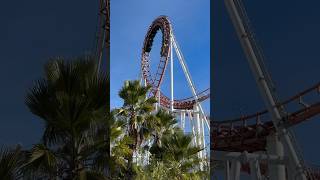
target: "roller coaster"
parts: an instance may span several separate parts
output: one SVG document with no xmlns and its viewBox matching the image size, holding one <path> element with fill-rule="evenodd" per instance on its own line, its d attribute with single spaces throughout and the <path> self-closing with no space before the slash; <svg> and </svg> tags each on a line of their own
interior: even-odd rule
<svg viewBox="0 0 320 180">
<path fill-rule="evenodd" d="M 208 118 L 203 109 L 201 103 L 202 102 L 210 98 L 210 88 L 200 92 L 196 91 L 195 85 L 192 80 L 192 78 L 182 52 L 174 35 L 171 23 L 167 16 L 160 16 L 154 20 L 146 34 L 142 49 L 141 62 L 141 79 L 144 84 L 151 86 L 151 90 L 148 96 L 157 98 L 156 109 L 162 108 L 168 110 L 180 120 L 179 126 L 186 131 L 186 117 L 189 118 L 191 126 L 193 138 L 193 144 L 204 149 L 199 153 L 199 157 L 205 159 L 210 153 L 206 153 L 209 142 L 205 139 L 207 131 L 209 135 L 210 128 Z M 174 77 L 173 66 L 174 60 L 173 55 L 173 51 L 175 51 L 182 69 L 187 80 L 192 96 L 182 99 L 178 99 L 174 98 Z M 162 39 L 160 56 L 160 60 L 155 74 L 151 74 L 150 54 L 155 36 L 160 30 L 162 34 Z M 166 96 L 161 90 L 162 82 L 164 78 L 167 66 L 170 62 L 170 97 Z M 209 130 L 205 131 L 205 126 Z"/>
<path fill-rule="evenodd" d="M 267 109 L 259 112 L 228 120 L 221 121 L 213 120 L 211 123 L 211 141 L 212 163 L 225 170 L 225 179 L 230 180 L 240 180 L 240 172 L 249 173 L 252 179 L 257 180 L 269 179 L 274 180 L 313 180 L 320 179 L 320 174 L 319 169 L 308 166 L 304 161 L 292 131 L 290 128 L 320 114 L 320 105 L 319 101 L 320 91 L 320 83 L 315 84 L 314 86 L 301 92 L 285 101 L 280 102 L 277 97 L 276 91 L 269 74 L 264 64 L 265 58 L 262 51 L 257 42 L 243 4 L 241 0 L 224 0 L 226 8 L 234 26 L 239 39 L 264 101 Z M 306 103 L 307 96 L 309 101 Z M 289 113 L 288 109 L 292 110 Z"/>
</svg>

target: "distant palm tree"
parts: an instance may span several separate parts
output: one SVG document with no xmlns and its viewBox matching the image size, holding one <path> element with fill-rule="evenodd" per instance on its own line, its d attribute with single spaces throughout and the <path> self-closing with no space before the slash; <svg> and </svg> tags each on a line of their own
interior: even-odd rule
<svg viewBox="0 0 320 180">
<path fill-rule="evenodd" d="M 146 133 L 148 133 L 148 129 L 145 126 L 148 119 L 152 118 L 151 112 L 154 110 L 154 103 L 157 103 L 156 99 L 152 97 L 148 98 L 147 94 L 151 87 L 149 86 L 144 87 L 140 85 L 139 81 L 125 81 L 123 88 L 119 91 L 119 95 L 124 101 L 122 108 L 117 109 L 118 113 L 118 118 L 124 118 L 127 123 L 127 135 L 134 141 L 129 147 L 131 150 L 130 154 L 128 157 L 128 170 L 125 178 L 132 179 L 133 177 L 133 155 L 137 150 L 139 146 L 143 143 Z"/>
<path fill-rule="evenodd" d="M 27 174 L 40 174 L 49 179 L 54 179 L 58 177 L 62 179 L 106 179 L 107 167 L 107 162 L 100 166 L 96 166 L 96 161 L 101 160 L 97 158 L 103 148 L 104 154 L 108 159 L 109 141 L 109 127 L 108 123 L 109 113 L 109 103 L 107 93 L 109 90 L 109 81 L 106 75 L 97 71 L 97 63 L 93 57 L 87 56 L 72 59 L 55 58 L 45 65 L 45 77 L 37 81 L 35 85 L 28 93 L 26 99 L 26 104 L 32 113 L 40 117 L 44 123 L 45 127 L 41 143 L 34 146 L 28 155 L 28 160 L 23 167 L 23 171 Z"/>
</svg>

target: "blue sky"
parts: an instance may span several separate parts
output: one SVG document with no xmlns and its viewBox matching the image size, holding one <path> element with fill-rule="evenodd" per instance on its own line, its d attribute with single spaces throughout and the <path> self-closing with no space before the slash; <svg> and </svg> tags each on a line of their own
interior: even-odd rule
<svg viewBox="0 0 320 180">
<path fill-rule="evenodd" d="M 0 145 L 12 145 L 20 143 L 25 147 L 30 147 L 31 145 L 39 142 L 43 129 L 43 124 L 41 120 L 30 112 L 24 103 L 27 90 L 32 87 L 34 82 L 41 77 L 43 77 L 43 65 L 47 62 L 50 57 L 62 56 L 69 57 L 80 56 L 85 54 L 92 50 L 94 44 L 96 25 L 97 27 L 98 0 L 94 1 L 79 0 L 63 1 L 65 0 L 47 1 L 35 0 L 33 1 L 0 1 L 0 20 L 1 24 L 0 33 L 0 80 L 1 84 L 0 93 L 0 107 L 1 111 L 0 116 Z"/>
<path fill-rule="evenodd" d="M 320 13 L 318 8 L 320 4 L 318 1 L 308 1 L 308 3 L 302 3 L 298 1 L 278 1 L 274 0 L 266 1 L 245 1 L 248 14 L 257 36 L 267 58 L 266 63 L 275 83 L 280 99 L 283 100 L 319 82 L 320 73 L 319 69 L 320 63 L 319 58 L 320 26 L 319 21 Z M 223 1 L 215 0 L 212 8 L 213 18 L 213 44 L 214 50 L 212 87 L 214 92 L 213 108 L 215 119 L 227 119 L 239 116 L 242 114 L 252 113 L 264 109 L 264 106 L 248 64 L 226 10 Z M 320 124 L 319 117 L 315 117 L 309 121 L 294 127 L 299 144 L 302 149 L 305 159 L 308 163 L 315 164 L 319 164 L 320 160 L 320 146 L 316 140 L 319 135 L 319 128 Z"/>
</svg>

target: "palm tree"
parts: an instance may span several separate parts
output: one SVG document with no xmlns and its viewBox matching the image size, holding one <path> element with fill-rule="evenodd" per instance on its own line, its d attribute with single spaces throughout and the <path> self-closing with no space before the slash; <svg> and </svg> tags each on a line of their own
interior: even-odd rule
<svg viewBox="0 0 320 180">
<path fill-rule="evenodd" d="M 126 174 L 128 169 L 128 165 L 127 160 L 130 155 L 132 151 L 129 147 L 129 145 L 133 143 L 132 138 L 131 138 L 127 135 L 125 135 L 125 132 L 126 122 L 120 119 L 115 119 L 115 117 L 116 111 L 112 111 L 111 114 L 110 121 L 109 126 L 110 124 L 110 140 L 111 152 L 111 156 L 109 159 L 110 163 L 110 172 L 111 176 L 110 179 L 122 179 L 124 178 Z"/>
<path fill-rule="evenodd" d="M 124 102 L 122 107 L 116 110 L 118 111 L 117 117 L 120 118 L 125 119 L 127 123 L 127 134 L 134 142 L 128 146 L 131 150 L 130 154 L 128 157 L 128 165 L 127 178 L 132 180 L 133 176 L 133 154 L 143 142 L 148 129 L 145 128 L 146 122 L 147 120 L 152 118 L 151 112 L 153 111 L 154 103 L 156 103 L 156 99 L 152 97 L 148 98 L 147 94 L 151 87 L 149 86 L 144 87 L 140 85 L 139 81 L 125 81 L 123 88 L 119 91 L 119 95 L 123 100 Z"/>
<path fill-rule="evenodd" d="M 107 95 L 109 88 L 109 81 L 105 74 L 97 71 L 97 64 L 94 58 L 89 56 L 86 56 L 73 59 L 55 58 L 45 65 L 45 77 L 37 81 L 35 85 L 28 93 L 26 99 L 26 104 L 32 113 L 40 117 L 44 124 L 45 128 L 40 144 L 35 145 L 28 155 L 28 161 L 23 167 L 25 174 L 31 174 L 38 173 L 50 179 L 58 177 L 62 179 L 76 179 L 90 177 L 97 179 L 104 179 L 105 167 L 103 168 L 94 166 L 99 151 L 103 147 L 106 155 L 108 153 L 109 143 L 108 136 L 108 132 L 109 103 Z"/>
<path fill-rule="evenodd" d="M 174 129 L 175 131 L 177 121 L 174 116 L 163 109 L 160 109 L 155 115 L 154 117 L 150 118 L 150 120 L 148 121 L 146 121 L 146 126 L 153 135 L 153 139 L 154 143 L 160 146 L 161 146 L 161 140 L 164 135 L 173 133 Z"/>
<path fill-rule="evenodd" d="M 205 174 L 205 172 L 200 171 L 199 168 L 201 160 L 199 159 L 197 154 L 202 150 L 198 147 L 192 145 L 192 137 L 189 135 L 185 135 L 181 129 L 175 127 L 174 132 L 165 134 L 161 139 L 161 145 L 154 143 L 150 150 L 153 158 L 153 165 L 156 164 L 156 166 L 163 166 L 164 170 L 163 169 L 160 171 L 166 171 L 165 176 L 166 178 L 179 180 L 182 179 L 201 179 Z M 148 171 L 152 172 L 157 169 L 154 169 L 151 164 Z"/>
<path fill-rule="evenodd" d="M 11 149 L 3 147 L 1 148 L 0 153 L 0 176 L 2 180 L 15 180 L 20 178 L 21 176 L 20 168 L 23 162 L 23 153 L 20 146 L 18 146 L 14 149 Z"/>
</svg>

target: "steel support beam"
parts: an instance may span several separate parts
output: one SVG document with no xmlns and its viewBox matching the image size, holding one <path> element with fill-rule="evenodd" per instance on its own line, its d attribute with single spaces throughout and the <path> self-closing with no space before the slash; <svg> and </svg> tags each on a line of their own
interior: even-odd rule
<svg viewBox="0 0 320 180">
<path fill-rule="evenodd" d="M 268 110 L 271 115 L 273 123 L 275 128 L 279 134 L 281 140 L 287 149 L 289 158 L 291 163 L 294 164 L 296 170 L 298 174 L 298 180 L 306 180 L 306 175 L 304 174 L 302 165 L 295 150 L 287 131 L 285 128 L 279 128 L 278 125 L 282 118 L 279 110 L 276 104 L 275 96 L 271 90 L 266 79 L 267 76 L 266 71 L 261 65 L 258 58 L 257 54 L 254 50 L 254 46 L 249 38 L 253 34 L 248 34 L 251 32 L 247 32 L 244 23 L 245 23 L 240 14 L 239 10 L 235 4 L 234 0 L 225 0 L 225 4 L 237 33 L 251 69 L 254 75 L 257 84 L 266 106 Z"/>
</svg>

